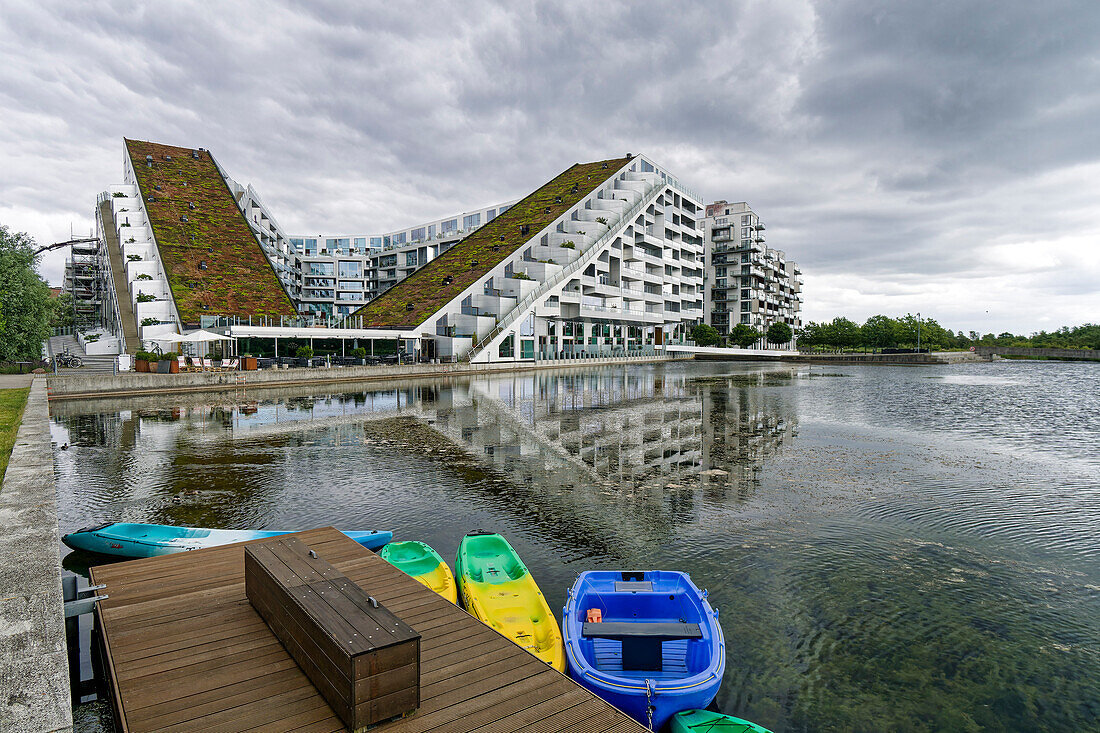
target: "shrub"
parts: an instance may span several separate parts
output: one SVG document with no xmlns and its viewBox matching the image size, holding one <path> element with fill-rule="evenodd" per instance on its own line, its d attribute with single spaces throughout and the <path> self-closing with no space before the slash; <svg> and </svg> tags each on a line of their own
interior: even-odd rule
<svg viewBox="0 0 1100 733">
<path fill-rule="evenodd" d="M 302 346 L 297 348 L 295 354 L 297 358 L 304 358 L 308 359 L 313 357 L 314 349 L 308 346 Z"/>
<path fill-rule="evenodd" d="M 141 280 L 145 281 L 149 280 L 153 280 L 153 278 L 150 274 L 142 273 L 136 276 L 135 280 Z"/>
<path fill-rule="evenodd" d="M 157 356 L 157 360 L 176 360 L 178 356 L 177 352 L 165 352 Z"/>
<path fill-rule="evenodd" d="M 511 277 L 518 280 L 525 280 L 529 281 L 533 279 L 524 272 L 516 272 L 518 273 L 513 273 Z"/>
<path fill-rule="evenodd" d="M 160 321 L 158 318 L 148 317 L 143 319 L 142 320 L 140 326 L 146 326 L 159 325 Z"/>
<path fill-rule="evenodd" d="M 570 240 L 569 241 L 563 242 L 560 246 L 564 248 L 571 249 L 575 249 L 576 245 L 575 245 L 574 241 Z"/>
<path fill-rule="evenodd" d="M 143 258 L 139 255 L 133 254 L 129 254 L 131 255 L 127 255 L 127 261 L 133 262 L 142 261 Z"/>
<path fill-rule="evenodd" d="M 603 225 L 607 226 L 608 222 L 606 218 L 602 217 L 597 217 L 595 221 Z"/>
<path fill-rule="evenodd" d="M 134 354 L 135 360 L 148 361 L 155 361 L 159 359 L 159 357 L 156 353 L 140 350 Z"/>
<path fill-rule="evenodd" d="M 114 192 L 111 196 L 117 198 L 126 197 L 126 194 L 122 192 Z"/>
<path fill-rule="evenodd" d="M 154 295 L 143 293 L 139 293 L 136 298 L 136 302 L 141 303 L 145 303 L 154 301 L 157 299 Z"/>
<path fill-rule="evenodd" d="M 359 347 L 352 350 L 352 356 L 361 359 L 366 358 L 367 354 L 367 348 Z"/>
<path fill-rule="evenodd" d="M 99 340 L 101 335 L 99 334 L 89 334 L 84 336 L 84 341 L 88 343 L 93 343 Z"/>
</svg>

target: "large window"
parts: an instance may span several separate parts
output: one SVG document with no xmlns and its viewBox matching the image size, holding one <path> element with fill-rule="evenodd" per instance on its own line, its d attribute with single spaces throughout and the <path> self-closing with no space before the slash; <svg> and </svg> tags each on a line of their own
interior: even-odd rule
<svg viewBox="0 0 1100 733">
<path fill-rule="evenodd" d="M 486 212 L 486 223 L 493 220 L 496 215 L 496 209 L 491 209 Z"/>
<path fill-rule="evenodd" d="M 441 232 L 446 233 L 454 232 L 457 228 L 457 222 L 456 218 L 451 220 L 442 222 L 441 227 Z"/>
<path fill-rule="evenodd" d="M 308 262 L 307 274 L 312 275 L 316 275 L 333 276 L 335 273 L 335 267 L 333 262 Z"/>
<path fill-rule="evenodd" d="M 410 236 L 412 241 L 416 242 L 424 240 L 426 235 L 426 228 L 424 227 L 413 229 Z"/>
<path fill-rule="evenodd" d="M 339 276 L 343 278 L 355 278 L 362 277 L 361 263 L 357 261 L 341 261 L 339 264 Z"/>
<path fill-rule="evenodd" d="M 406 267 L 414 267 L 418 265 L 418 255 L 416 251 L 412 252 L 406 252 Z"/>
<path fill-rule="evenodd" d="M 470 229 L 479 226 L 481 221 L 481 213 L 474 214 L 463 216 L 463 229 Z"/>
<path fill-rule="evenodd" d="M 349 281 L 341 280 L 339 283 L 339 288 L 343 290 L 354 290 L 361 291 L 364 289 L 364 285 L 362 281 Z"/>
<path fill-rule="evenodd" d="M 406 235 L 405 231 L 400 233 L 393 236 L 393 244 L 396 245 L 404 244 L 406 241 Z"/>
<path fill-rule="evenodd" d="M 370 237 L 369 242 L 370 247 L 373 249 L 381 248 L 383 245 L 382 241 L 382 237 Z"/>
</svg>

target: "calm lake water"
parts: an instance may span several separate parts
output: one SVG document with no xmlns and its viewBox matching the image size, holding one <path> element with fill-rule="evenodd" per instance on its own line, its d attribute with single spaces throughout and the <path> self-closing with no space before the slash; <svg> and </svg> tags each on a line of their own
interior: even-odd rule
<svg viewBox="0 0 1100 733">
<path fill-rule="evenodd" d="M 728 644 L 726 676 L 716 706 L 778 731 L 951 731 L 1098 730 L 1100 715 L 1100 365 L 1012 362 L 933 367 L 795 367 L 690 363 L 560 370 L 473 379 L 371 383 L 368 387 L 58 403 L 53 406 L 55 453 L 63 532 L 106 520 L 236 528 L 387 528 L 401 539 L 423 539 L 452 561 L 462 534 L 477 527 L 499 531 L 516 547 L 556 611 L 581 570 L 662 568 L 688 570 L 718 608 Z M 87 559 L 70 555 L 65 567 L 80 573 Z"/>
</svg>

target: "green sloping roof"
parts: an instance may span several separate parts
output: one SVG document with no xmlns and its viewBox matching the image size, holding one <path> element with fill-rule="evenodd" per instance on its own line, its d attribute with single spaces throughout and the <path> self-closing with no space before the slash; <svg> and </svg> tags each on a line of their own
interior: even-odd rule
<svg viewBox="0 0 1100 733">
<path fill-rule="evenodd" d="M 192 157 L 192 149 L 127 139 L 125 143 L 134 169 L 179 316 L 185 324 L 197 324 L 201 315 L 294 315 L 296 310 L 208 151 L 199 151 L 197 159 Z M 152 168 L 145 162 L 148 155 L 152 156 Z"/>
<path fill-rule="evenodd" d="M 388 328 L 413 328 L 424 321 L 503 261 L 567 210 L 605 182 L 628 162 L 629 157 L 574 165 L 459 242 L 454 246 L 351 315 L 362 317 L 363 327 Z M 521 226 L 529 226 L 528 234 L 521 234 Z M 453 279 L 448 284 L 443 284 L 448 275 Z"/>
</svg>

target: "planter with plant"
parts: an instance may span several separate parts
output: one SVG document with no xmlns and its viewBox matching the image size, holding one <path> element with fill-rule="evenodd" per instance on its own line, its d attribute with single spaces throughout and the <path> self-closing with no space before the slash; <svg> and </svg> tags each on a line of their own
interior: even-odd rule
<svg viewBox="0 0 1100 733">
<path fill-rule="evenodd" d="M 241 370 L 249 371 L 258 370 L 258 358 L 249 353 L 241 354 Z"/>
<path fill-rule="evenodd" d="M 127 255 L 127 260 L 130 262 L 138 262 L 143 260 L 142 255 L 132 254 Z M 130 240 L 131 242 L 134 240 Z"/>
<path fill-rule="evenodd" d="M 314 352 L 313 348 L 308 346 L 301 346 L 296 349 L 295 355 L 299 361 L 299 366 L 310 366 L 310 361 L 313 356 Z"/>
<path fill-rule="evenodd" d="M 139 293 L 136 297 L 136 303 L 145 303 L 152 302 L 156 300 L 156 296 L 151 294 L 143 293 Z"/>
<path fill-rule="evenodd" d="M 152 276 L 146 273 L 142 273 L 135 276 L 135 280 L 147 281 L 155 279 Z"/>
<path fill-rule="evenodd" d="M 358 347 L 352 350 L 352 355 L 355 359 L 358 365 L 366 365 L 367 349 L 363 347 Z"/>
<path fill-rule="evenodd" d="M 571 249 L 575 250 L 576 246 L 574 241 L 569 240 L 560 244 L 561 248 Z"/>
<path fill-rule="evenodd" d="M 118 198 L 122 198 L 126 197 L 126 194 L 122 192 L 114 192 L 111 197 Z"/>
<path fill-rule="evenodd" d="M 149 317 L 142 319 L 140 326 L 149 326 L 158 325 L 162 322 L 158 318 Z"/>
<path fill-rule="evenodd" d="M 179 373 L 179 367 L 178 356 L 176 352 L 166 352 L 158 356 L 158 373 Z"/>
<path fill-rule="evenodd" d="M 524 272 L 517 272 L 512 274 L 512 279 L 529 281 L 533 279 Z"/>
</svg>

